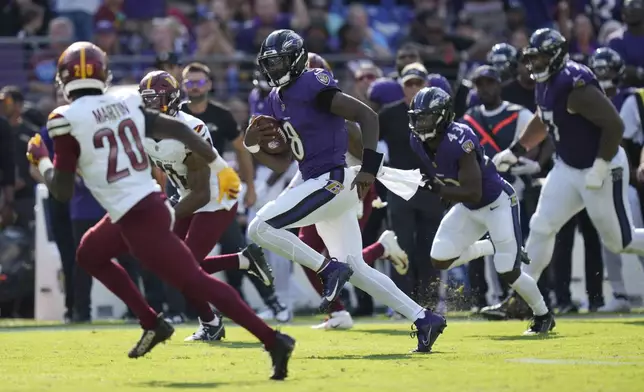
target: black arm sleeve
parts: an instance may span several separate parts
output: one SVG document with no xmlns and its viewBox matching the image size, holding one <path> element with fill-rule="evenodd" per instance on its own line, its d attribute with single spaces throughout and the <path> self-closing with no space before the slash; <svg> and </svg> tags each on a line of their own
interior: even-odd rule
<svg viewBox="0 0 644 392">
<path fill-rule="evenodd" d="M 333 99 L 336 94 L 342 90 L 335 88 L 328 88 L 321 91 L 316 95 L 315 100 L 316 105 L 321 111 L 330 112 Z"/>
<path fill-rule="evenodd" d="M 0 186 L 12 186 L 15 182 L 15 154 L 12 130 L 10 124 L 4 119 L 0 117 Z"/>
</svg>

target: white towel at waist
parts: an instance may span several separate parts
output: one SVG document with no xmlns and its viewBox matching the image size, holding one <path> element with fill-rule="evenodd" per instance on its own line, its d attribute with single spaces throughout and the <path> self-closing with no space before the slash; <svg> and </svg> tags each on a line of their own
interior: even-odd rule
<svg viewBox="0 0 644 392">
<path fill-rule="evenodd" d="M 411 170 L 401 170 L 383 166 L 377 176 L 377 180 L 384 185 L 387 189 L 406 200 L 410 200 L 418 190 L 418 188 L 424 185 L 423 177 L 419 169 Z M 350 169 L 357 173 L 360 169 L 360 166 L 352 166 Z"/>
</svg>

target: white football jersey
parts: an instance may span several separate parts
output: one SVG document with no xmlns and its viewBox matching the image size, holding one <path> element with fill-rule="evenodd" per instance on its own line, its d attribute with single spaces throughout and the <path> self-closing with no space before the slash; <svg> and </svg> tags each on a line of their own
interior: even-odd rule
<svg viewBox="0 0 644 392">
<path fill-rule="evenodd" d="M 151 193 L 160 191 L 160 187 L 151 176 L 151 167 L 143 146 L 146 133 L 144 114 L 141 109 L 143 102 L 138 93 L 124 93 L 118 94 L 107 94 L 95 96 L 85 96 L 74 101 L 70 104 L 56 108 L 49 116 L 47 126 L 49 134 L 52 138 L 69 134 L 77 140 L 80 147 L 80 154 L 77 166 L 78 171 L 91 193 L 106 210 L 111 220 L 116 222 L 137 203 Z"/>
<path fill-rule="evenodd" d="M 144 141 L 144 147 L 152 162 L 164 172 L 169 180 L 177 190 L 181 198 L 187 196 L 190 191 L 187 181 L 188 169 L 184 162 L 190 152 L 185 145 L 178 141 L 169 139 L 155 140 L 147 137 Z M 238 200 L 226 197 L 220 202 L 218 202 L 219 186 L 217 174 L 211 170 L 210 180 L 211 190 L 211 198 L 210 202 L 195 212 L 214 211 L 222 209 L 230 210 Z M 209 130 L 202 120 L 179 110 L 176 117 L 181 120 L 189 126 L 211 145 L 213 145 Z"/>
</svg>

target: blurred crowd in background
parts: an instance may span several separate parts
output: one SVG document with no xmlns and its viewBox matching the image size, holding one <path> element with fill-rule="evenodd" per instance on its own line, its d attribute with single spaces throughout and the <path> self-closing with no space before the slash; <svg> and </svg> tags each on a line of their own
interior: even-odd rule
<svg viewBox="0 0 644 392">
<path fill-rule="evenodd" d="M 584 64 L 592 53 L 626 28 L 622 21 L 622 0 L 385 0 L 379 1 L 315 0 L 1 0 L 0 7 L 0 114 L 10 131 L 1 134 L 2 160 L 7 161 L 8 149 L 13 148 L 15 175 L 0 177 L 5 196 L 0 209 L 0 226 L 6 227 L 0 240 L 0 251 L 5 256 L 9 249 L 19 249 L 5 257 L 23 260 L 20 284 L 8 285 L 10 267 L 0 271 L 0 316 L 30 316 L 33 305 L 33 270 L 33 255 L 28 244 L 33 244 L 33 209 L 38 176 L 33 176 L 23 153 L 30 136 L 42 130 L 49 112 L 61 102 L 54 83 L 58 56 L 73 41 L 93 41 L 109 55 L 114 85 L 136 85 L 149 70 L 164 69 L 182 81 L 184 66 L 196 60 L 206 65 L 208 98 L 222 103 L 235 120 L 219 129 L 208 124 L 221 151 L 237 168 L 236 159 L 240 161 L 239 136 L 253 111 L 248 104 L 249 93 L 258 86 L 255 73 L 255 57 L 262 40 L 274 29 L 290 28 L 303 35 L 308 51 L 320 54 L 328 61 L 342 89 L 380 110 L 383 106 L 368 99 L 371 84 L 383 77 L 397 78 L 405 65 L 416 61 L 424 64 L 424 72 L 444 75 L 454 93 L 459 119 L 474 102 L 471 72 L 488 61 L 488 53 L 495 44 L 505 42 L 519 50 L 527 45 L 532 31 L 544 27 L 557 28 L 569 41 L 571 58 Z M 486 306 L 490 300 L 482 261 L 442 276 L 448 287 L 429 284 L 420 302 L 461 310 Z M 571 245 L 570 241 L 554 256 L 569 260 L 552 264 L 555 271 L 544 275 L 543 290 L 553 291 L 553 304 L 562 312 L 576 311 L 578 306 L 569 297 Z M 425 219 L 429 226 L 417 240 L 398 239 L 410 256 L 411 276 L 394 279 L 399 283 L 418 274 L 440 275 L 430 270 L 429 247 L 442 213 Z M 589 282 L 587 309 L 597 311 L 609 301 L 610 294 L 602 293 L 603 270 L 599 240 L 595 239 L 596 248 L 587 249 L 586 256 L 593 259 L 586 275 Z M 191 314 L 178 297 L 166 294 L 164 288 L 148 282 L 145 295 L 157 295 L 156 304 L 180 319 Z M 375 210 L 364 234 L 365 245 L 374 242 L 385 228 L 396 228 L 386 207 Z M 631 71 L 631 85 L 640 87 L 644 78 L 644 56 L 631 55 L 633 50 L 642 52 L 642 42 L 619 53 Z M 511 75 L 504 77 L 504 88 L 513 82 L 528 92 L 528 102 L 518 102 L 534 113 L 533 85 L 519 59 Z M 243 230 L 246 215 L 264 197 L 261 193 L 263 177 L 258 175 L 241 201 L 245 206 L 235 230 Z M 288 298 L 266 299 L 265 317 L 271 318 L 288 308 Z M 359 293 L 352 309 L 354 314 L 367 315 L 375 313 L 370 299 Z M 392 163 L 404 150 L 391 145 L 401 138 L 383 137 Z M 13 203 L 5 203 L 9 187 L 13 195 Z M 386 190 L 378 189 L 381 200 L 387 201 Z M 67 317 L 72 320 L 73 307 L 70 299 Z M 76 317 L 76 321 L 88 321 L 88 314 Z M 398 125 L 406 136 L 406 121 Z M 228 277 L 239 285 L 242 277 Z M 523 217 L 527 227 L 530 208 Z M 508 293 L 500 286 L 498 296 Z"/>
</svg>

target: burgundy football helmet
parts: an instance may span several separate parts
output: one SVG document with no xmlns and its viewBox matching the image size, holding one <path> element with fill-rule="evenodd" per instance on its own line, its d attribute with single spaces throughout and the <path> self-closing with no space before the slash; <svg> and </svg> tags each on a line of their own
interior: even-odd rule
<svg viewBox="0 0 644 392">
<path fill-rule="evenodd" d="M 111 78 L 111 74 L 108 69 L 108 60 L 105 52 L 95 45 L 89 42 L 76 42 L 68 47 L 60 56 L 57 65 L 56 82 L 60 87 L 69 101 L 69 94 L 73 91 L 84 89 L 94 89 L 105 91 L 109 85 Z"/>
<path fill-rule="evenodd" d="M 179 109 L 180 105 L 180 93 L 179 84 L 175 78 L 167 72 L 163 71 L 153 71 L 144 76 L 139 85 L 139 92 L 143 99 L 145 106 L 152 109 L 156 109 L 171 116 L 175 116 Z"/>
</svg>

